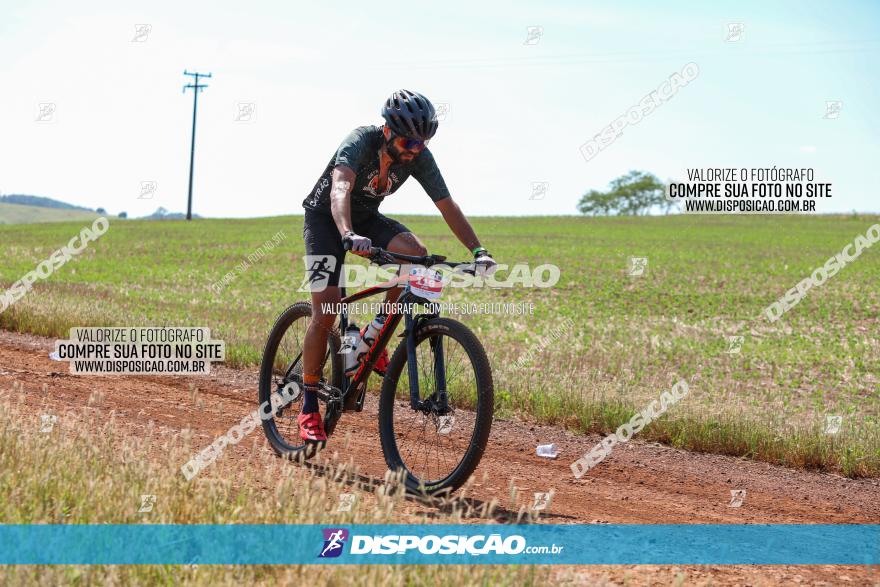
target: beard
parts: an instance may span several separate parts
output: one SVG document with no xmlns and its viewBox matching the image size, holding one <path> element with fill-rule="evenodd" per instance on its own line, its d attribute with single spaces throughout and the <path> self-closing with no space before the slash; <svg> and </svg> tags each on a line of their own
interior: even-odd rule
<svg viewBox="0 0 880 587">
<path fill-rule="evenodd" d="M 396 146 L 393 141 L 387 141 L 386 144 L 386 149 L 389 155 L 394 163 L 400 163 L 401 152 Z"/>
<path fill-rule="evenodd" d="M 398 164 L 404 163 L 401 157 L 404 152 L 397 148 L 393 141 L 386 141 L 386 150 L 388 154 L 391 158 L 393 163 Z M 406 153 L 410 156 L 406 163 L 412 162 L 414 158 L 411 153 Z"/>
</svg>

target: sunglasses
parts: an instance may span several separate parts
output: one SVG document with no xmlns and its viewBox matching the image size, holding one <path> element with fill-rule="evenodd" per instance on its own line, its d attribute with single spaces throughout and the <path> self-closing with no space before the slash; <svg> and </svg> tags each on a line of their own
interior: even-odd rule
<svg viewBox="0 0 880 587">
<path fill-rule="evenodd" d="M 398 138 L 403 139 L 403 149 L 410 151 L 420 151 L 424 149 L 427 145 L 429 141 L 424 141 L 401 136 L 397 134 L 392 131 L 390 137 L 392 141 Z"/>
</svg>

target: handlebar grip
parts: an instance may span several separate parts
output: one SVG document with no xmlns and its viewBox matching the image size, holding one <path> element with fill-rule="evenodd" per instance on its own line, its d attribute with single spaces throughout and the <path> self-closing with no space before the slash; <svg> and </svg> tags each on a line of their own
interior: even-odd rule
<svg viewBox="0 0 880 587">
<path fill-rule="evenodd" d="M 342 242 L 344 250 L 349 252 L 352 250 L 353 242 L 349 236 L 345 236 L 342 238 Z M 369 251 L 369 255 L 376 255 L 382 251 L 380 248 L 374 247 L 370 247 Z"/>
</svg>

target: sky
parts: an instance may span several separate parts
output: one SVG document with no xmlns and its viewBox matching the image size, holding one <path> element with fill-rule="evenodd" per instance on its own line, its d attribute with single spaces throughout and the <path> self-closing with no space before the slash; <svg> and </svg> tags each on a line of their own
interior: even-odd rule
<svg viewBox="0 0 880 587">
<path fill-rule="evenodd" d="M 578 198 L 634 168 L 654 173 L 663 180 L 682 179 L 692 167 L 809 167 L 832 186 L 832 198 L 819 203 L 818 212 L 879 211 L 873 171 L 880 159 L 880 58 L 880 2 L 445 2 L 436 4 L 335 2 L 128 2 L 3 0 L 0 11 L 0 192 L 47 196 L 83 206 L 142 217 L 160 206 L 173 211 L 186 210 L 193 97 L 183 70 L 212 73 L 199 97 L 193 211 L 205 217 L 251 217 L 302 213 L 301 203 L 344 137 L 356 126 L 382 123 L 379 110 L 390 92 L 403 87 L 421 92 L 448 112 L 430 146 L 455 200 L 470 215 L 575 214 Z M 580 147 L 688 63 L 697 63 L 700 75 L 587 162 Z M 383 214 L 438 213 L 414 179 L 382 203 Z M 543 197 L 534 197 L 532 184 L 547 182 Z M 828 115 L 828 101 L 840 103 L 836 114 Z"/>
</svg>

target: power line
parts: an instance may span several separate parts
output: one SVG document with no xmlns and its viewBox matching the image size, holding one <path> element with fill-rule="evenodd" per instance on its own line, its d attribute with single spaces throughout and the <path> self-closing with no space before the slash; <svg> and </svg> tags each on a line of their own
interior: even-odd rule
<svg viewBox="0 0 880 587">
<path fill-rule="evenodd" d="M 445 68 L 466 69 L 498 69 L 514 67 L 545 66 L 572 66 L 593 64 L 660 61 L 668 59 L 720 57 L 761 57 L 779 55 L 814 55 L 844 53 L 873 53 L 879 50 L 880 39 L 760 44 L 750 44 L 724 43 L 707 51 L 705 46 L 667 50 L 661 49 L 549 55 L 498 55 L 472 58 L 448 59 L 424 59 L 382 62 L 375 67 L 381 70 L 400 68 L 439 69 Z"/>
<path fill-rule="evenodd" d="M 212 73 L 202 74 L 197 72 L 191 73 L 185 70 L 183 75 L 194 76 L 194 83 L 183 86 L 183 94 L 188 87 L 194 89 L 193 115 L 192 124 L 191 149 L 189 179 L 188 200 L 186 220 L 191 220 L 192 214 L 192 194 L 193 180 L 194 152 L 196 125 L 197 105 L 198 93 L 208 86 L 204 84 L 199 84 L 199 78 L 212 78 Z"/>
</svg>

